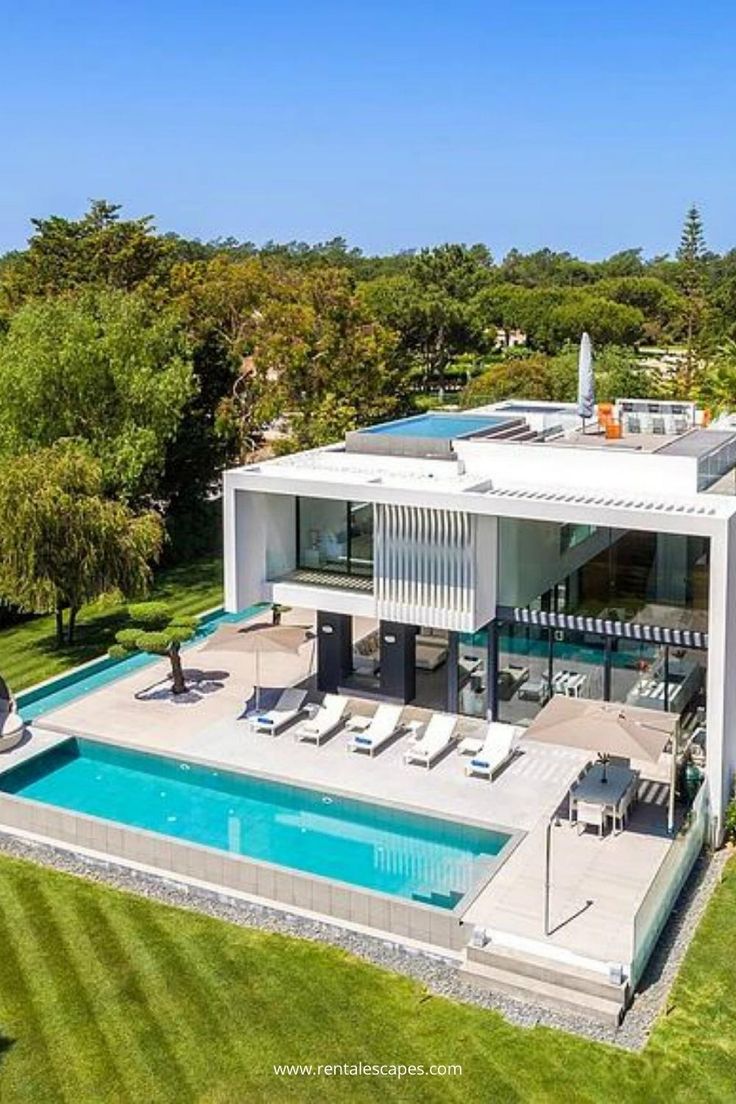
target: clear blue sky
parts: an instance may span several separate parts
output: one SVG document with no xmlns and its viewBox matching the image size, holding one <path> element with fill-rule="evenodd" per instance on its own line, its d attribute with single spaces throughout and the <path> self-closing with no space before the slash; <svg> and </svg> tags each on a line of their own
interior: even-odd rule
<svg viewBox="0 0 736 1104">
<path fill-rule="evenodd" d="M 383 251 L 451 240 L 486 241 L 498 256 L 511 246 L 567 248 L 589 258 L 639 244 L 649 253 L 673 249 L 686 205 L 696 199 L 703 211 L 710 246 L 721 250 L 736 244 L 734 173 L 736 145 L 735 4 L 719 0 L 586 0 L 460 0 L 442 5 L 429 0 L 276 0 L 266 3 L 178 0 L 74 0 L 68 3 L 0 0 L 0 251 L 24 244 L 30 216 L 81 214 L 89 196 L 119 201 L 130 215 L 154 213 L 160 228 L 203 238 L 229 234 L 259 242 L 269 238 L 317 240 L 341 234 L 368 251 Z"/>
</svg>

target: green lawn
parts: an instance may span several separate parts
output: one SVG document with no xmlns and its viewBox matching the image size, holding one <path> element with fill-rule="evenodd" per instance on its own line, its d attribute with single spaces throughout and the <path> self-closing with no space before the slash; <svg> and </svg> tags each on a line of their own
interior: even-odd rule
<svg viewBox="0 0 736 1104">
<path fill-rule="evenodd" d="M 634 1055 L 546 1029 L 526 1030 L 508 1025 L 499 1015 L 430 996 L 417 983 L 379 970 L 332 948 L 241 929 L 212 919 L 169 908 L 4 857 L 0 861 L 0 1098 L 4 1104 L 99 1104 L 103 1102 L 235 1104 L 239 1102 L 424 1101 L 472 1104 L 594 1104 L 676 1104 L 681 1101 L 725 1104 L 736 1095 L 736 970 L 732 951 L 736 929 L 736 864 L 732 862 L 701 926 L 670 1001 L 644 1053 Z M 462 1063 L 463 1075 L 450 1078 L 278 1079 L 271 1070 L 275 1062 L 342 1062 L 377 1063 Z"/>
<path fill-rule="evenodd" d="M 124 613 L 121 607 L 88 606 L 80 612 L 76 644 L 71 647 L 58 648 L 55 639 L 54 617 L 39 617 L 14 627 L 0 630 L 0 673 L 16 692 L 83 662 L 105 653 L 116 632 L 124 623 Z M 220 604 L 222 600 L 222 558 L 218 556 L 158 571 L 151 596 L 168 601 L 177 613 L 195 614 Z"/>
</svg>

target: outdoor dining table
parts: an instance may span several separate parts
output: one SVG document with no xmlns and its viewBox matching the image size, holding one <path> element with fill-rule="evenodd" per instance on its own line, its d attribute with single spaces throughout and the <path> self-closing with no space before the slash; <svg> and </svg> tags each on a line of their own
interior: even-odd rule
<svg viewBox="0 0 736 1104">
<path fill-rule="evenodd" d="M 609 764 L 605 768 L 605 777 L 603 764 L 596 762 L 570 790 L 569 799 L 569 821 L 574 824 L 574 812 L 576 804 L 579 800 L 602 806 L 612 817 L 615 831 L 617 818 L 621 822 L 620 807 L 625 796 L 639 773 L 627 767 Z"/>
</svg>

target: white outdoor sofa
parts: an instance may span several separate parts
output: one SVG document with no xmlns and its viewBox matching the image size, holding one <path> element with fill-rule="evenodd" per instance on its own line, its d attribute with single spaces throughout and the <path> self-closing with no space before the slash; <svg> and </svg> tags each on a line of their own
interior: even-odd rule
<svg viewBox="0 0 736 1104">
<path fill-rule="evenodd" d="M 465 772 L 467 776 L 475 775 L 492 780 L 499 770 L 513 758 L 516 742 L 522 731 L 520 727 L 492 721 L 488 726 L 482 747 L 474 754 L 465 767 Z"/>
<path fill-rule="evenodd" d="M 403 707 L 387 704 L 380 704 L 375 713 L 366 726 L 352 732 L 346 748 L 350 751 L 366 751 L 371 757 L 395 736 L 402 729 L 401 718 Z M 348 722 L 348 729 L 352 722 Z"/>
<path fill-rule="evenodd" d="M 446 714 L 436 713 L 432 717 L 422 733 L 410 741 L 408 749 L 403 756 L 405 764 L 415 764 L 422 765 L 429 769 L 432 765 L 455 741 L 455 731 L 457 724 L 457 717 Z"/>
<path fill-rule="evenodd" d="M 250 719 L 251 726 L 256 732 L 276 734 L 295 720 L 302 711 L 307 692 L 296 688 L 287 688 L 281 694 L 275 706 L 266 712 L 254 714 Z"/>
<path fill-rule="evenodd" d="M 346 719 L 345 713 L 349 699 L 336 694 L 326 694 L 321 705 L 314 710 L 311 716 L 298 724 L 295 729 L 294 734 L 297 741 L 312 742 L 318 746 L 336 732 Z"/>
</svg>

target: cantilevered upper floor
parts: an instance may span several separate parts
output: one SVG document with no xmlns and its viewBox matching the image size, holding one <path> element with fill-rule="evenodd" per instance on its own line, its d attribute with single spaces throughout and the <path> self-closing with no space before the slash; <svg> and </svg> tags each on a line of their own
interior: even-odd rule
<svg viewBox="0 0 736 1104">
<path fill-rule="evenodd" d="M 531 524 L 515 561 L 527 580 L 571 570 L 582 553 L 586 559 L 628 530 L 707 539 L 723 533 L 736 508 L 735 497 L 715 492 L 732 478 L 736 456 L 736 430 L 727 423 L 710 428 L 694 405 L 651 403 L 642 411 L 638 400 L 620 400 L 610 424 L 603 419 L 584 426 L 572 405 L 507 402 L 465 413 L 422 415 L 356 431 L 338 444 L 232 470 L 226 474 L 226 572 L 229 607 L 237 608 L 256 600 L 271 600 L 470 633 L 493 617 L 498 606 L 524 604 L 526 587 L 512 583 L 515 574 L 505 518 Z M 502 549 L 506 548 L 506 566 L 501 570 Z"/>
</svg>

